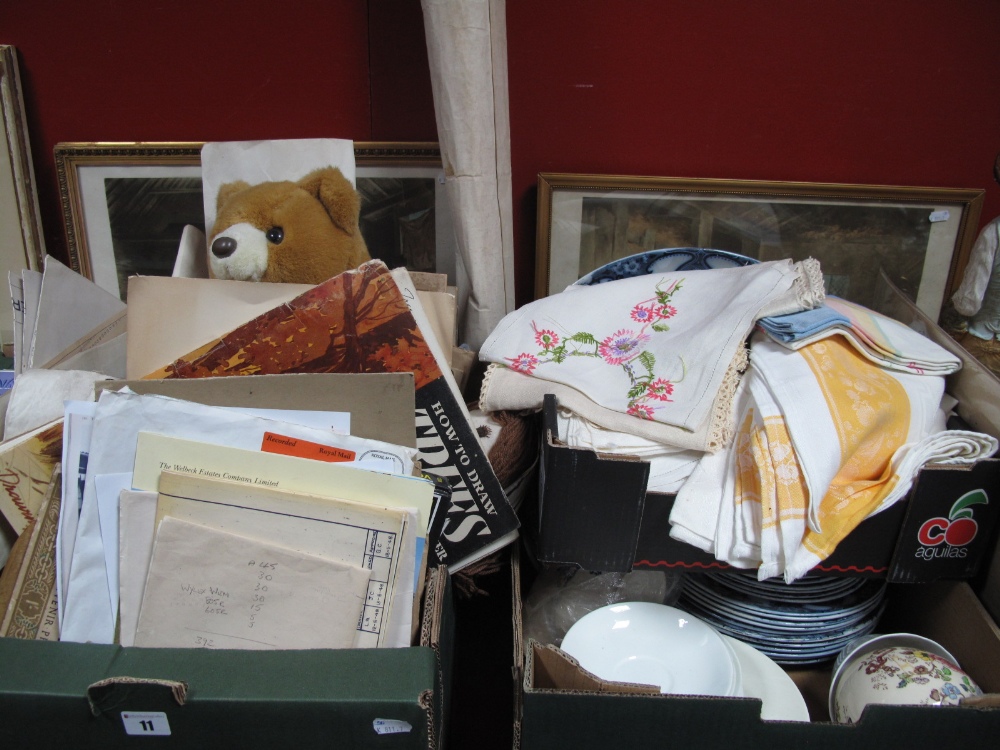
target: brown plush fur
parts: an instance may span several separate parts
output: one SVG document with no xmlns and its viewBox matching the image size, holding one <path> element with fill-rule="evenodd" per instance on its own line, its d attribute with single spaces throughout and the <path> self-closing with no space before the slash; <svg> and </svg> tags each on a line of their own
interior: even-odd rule
<svg viewBox="0 0 1000 750">
<path fill-rule="evenodd" d="M 360 199 L 356 190 L 336 167 L 316 170 L 294 183 L 289 181 L 269 182 L 251 186 L 241 181 L 222 185 L 217 196 L 217 218 L 208 239 L 209 248 L 217 235 L 235 224 L 246 222 L 265 232 L 276 225 L 284 230 L 284 239 L 278 244 L 268 243 L 268 264 L 261 281 L 318 284 L 335 275 L 358 266 L 371 258 L 359 229 Z"/>
</svg>

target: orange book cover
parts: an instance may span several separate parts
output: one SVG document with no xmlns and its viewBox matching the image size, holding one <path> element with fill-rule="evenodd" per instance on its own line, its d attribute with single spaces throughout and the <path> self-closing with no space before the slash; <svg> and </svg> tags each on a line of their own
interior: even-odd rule
<svg viewBox="0 0 1000 750">
<path fill-rule="evenodd" d="M 452 494 L 445 507 L 436 509 L 429 533 L 430 558 L 454 572 L 513 539 L 519 524 L 476 436 L 452 392 L 405 299 L 384 263 L 372 261 L 334 277 L 146 376 L 152 379 L 188 378 L 287 373 L 364 373 L 409 372 L 414 373 L 416 443 L 424 470 L 448 479 Z"/>
</svg>

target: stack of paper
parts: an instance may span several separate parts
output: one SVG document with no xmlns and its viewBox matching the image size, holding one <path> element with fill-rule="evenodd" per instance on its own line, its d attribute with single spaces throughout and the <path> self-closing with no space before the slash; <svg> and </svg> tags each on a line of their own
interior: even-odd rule
<svg viewBox="0 0 1000 750">
<path fill-rule="evenodd" d="M 415 449 L 300 424 L 313 417 L 284 411 L 286 421 L 152 394 L 140 395 L 125 389 L 118 391 L 105 390 L 91 409 L 90 427 L 72 431 L 66 458 L 75 457 L 81 482 L 64 485 L 64 506 L 80 510 L 74 534 L 71 512 L 63 513 L 57 568 L 63 597 L 60 607 L 62 640 L 111 643 L 118 623 L 123 644 L 129 645 L 139 614 L 140 595 L 147 583 L 143 573 L 138 581 L 127 576 L 148 567 L 135 561 L 151 558 L 159 521 L 167 515 L 159 473 L 167 469 L 198 486 L 185 493 L 195 500 L 209 487 L 214 503 L 249 503 L 262 497 L 275 504 L 274 494 L 291 489 L 322 499 L 321 504 L 358 501 L 379 508 L 396 503 L 395 520 L 391 527 L 392 569 L 372 579 L 380 589 L 376 637 L 364 639 L 358 645 L 409 644 L 416 555 L 423 553 L 426 530 L 433 496 L 432 483 L 413 476 Z M 296 546 L 295 536 L 306 539 L 305 516 L 296 515 L 295 532 L 285 542 L 292 552 L 330 557 L 332 550 Z M 266 517 L 271 535 L 256 533 L 257 541 L 283 546 L 274 527 L 277 510 L 257 510 L 258 517 Z M 354 564 L 372 571 L 378 558 L 359 554 L 362 545 L 333 561 Z M 144 491 L 156 507 L 153 526 L 138 525 L 132 513 L 149 516 L 134 491 Z M 385 617 L 394 592 L 410 600 L 398 607 L 398 619 Z M 405 583 L 396 584 L 397 558 L 405 553 Z M 67 423 L 78 427 L 76 412 L 89 410 L 71 403 Z M 305 445 L 314 458 L 287 455 L 288 450 Z M 215 531 L 235 532 L 225 523 Z M 198 523 L 205 519 L 197 515 L 186 520 Z M 375 537 L 383 549 L 387 537 Z M 351 516 L 340 509 L 338 519 Z M 414 523 L 407 523 L 412 508 Z M 284 452 L 269 450 L 275 444 Z M 166 551 L 160 557 L 173 560 Z"/>
<path fill-rule="evenodd" d="M 51 256 L 45 256 L 44 272 L 24 270 L 19 276 L 12 273 L 9 280 L 14 316 L 14 360 L 16 373 L 45 368 L 95 371 L 116 377 L 124 377 L 126 310 L 126 303 L 60 263 Z"/>
<path fill-rule="evenodd" d="M 23 398 L 25 423 L 53 417 L 0 445 L 0 458 L 14 477 L 0 494 L 0 511 L 19 539 L 0 581 L 0 612 L 19 623 L 19 636 L 135 646 L 275 649 L 408 646 L 412 641 L 428 561 L 460 568 L 515 538 L 517 521 L 473 431 L 459 386 L 463 357 L 453 357 L 453 307 L 445 292 L 419 293 L 408 276 L 374 262 L 315 287 L 235 283 L 204 279 L 132 279 L 127 320 L 136 362 L 154 356 L 159 366 L 188 351 L 185 335 L 212 349 L 218 338 L 241 345 L 240 373 L 262 377 L 233 379 L 221 360 L 186 370 L 183 377 L 122 381 L 100 356 L 101 370 L 55 369 L 101 351 L 102 341 L 124 345 L 124 305 L 51 259 L 44 272 L 12 283 L 21 311 L 18 382 L 26 393 L 43 392 L 38 404 Z M 190 282 L 207 283 L 204 294 L 184 296 Z M 20 611 L 31 604 L 41 615 L 30 623 Z M 167 298 L 143 292 L 169 283 Z M 437 311 L 428 316 L 420 299 Z"/>
</svg>

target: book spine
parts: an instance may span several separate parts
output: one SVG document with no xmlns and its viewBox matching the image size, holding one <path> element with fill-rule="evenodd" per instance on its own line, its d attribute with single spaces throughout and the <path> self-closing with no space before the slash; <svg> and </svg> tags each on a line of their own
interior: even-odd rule
<svg viewBox="0 0 1000 750">
<path fill-rule="evenodd" d="M 519 524 L 469 422 L 465 418 L 446 383 L 440 378 L 417 389 L 415 417 L 418 455 L 426 472 L 447 479 L 452 489 L 445 506 L 437 508 L 429 534 L 430 553 L 438 564 L 448 566 L 453 571 L 475 560 L 477 552 L 518 528 Z"/>
</svg>

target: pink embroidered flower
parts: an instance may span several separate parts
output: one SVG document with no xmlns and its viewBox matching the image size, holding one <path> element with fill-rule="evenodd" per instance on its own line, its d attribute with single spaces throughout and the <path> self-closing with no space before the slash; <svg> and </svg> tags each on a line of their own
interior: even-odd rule
<svg viewBox="0 0 1000 750">
<path fill-rule="evenodd" d="M 632 310 L 630 314 L 633 320 L 643 324 L 648 323 L 656 319 L 656 312 L 652 306 L 645 306 L 640 304 L 635 306 Z"/>
<path fill-rule="evenodd" d="M 664 378 L 660 378 L 651 382 L 647 387 L 647 395 L 651 398 L 661 401 L 671 401 L 670 396 L 673 394 L 674 386 L 672 382 Z"/>
<path fill-rule="evenodd" d="M 514 358 L 504 358 L 510 363 L 510 368 L 518 372 L 526 374 L 531 374 L 539 362 L 538 358 L 531 354 L 527 353 L 522 353 Z"/>
<path fill-rule="evenodd" d="M 535 342 L 545 350 L 549 350 L 554 348 L 559 345 L 560 338 L 554 331 L 547 329 L 535 330 Z"/>
<path fill-rule="evenodd" d="M 642 344 L 649 340 L 649 336 L 645 334 L 636 334 L 631 330 L 622 329 L 603 340 L 598 347 L 599 353 L 609 365 L 619 365 L 634 358 L 640 353 Z"/>
<path fill-rule="evenodd" d="M 660 319 L 667 319 L 672 317 L 677 314 L 677 310 L 674 306 L 667 304 L 660 306 L 656 311 L 656 313 Z"/>
<path fill-rule="evenodd" d="M 650 405 L 636 403 L 630 406 L 627 411 L 628 414 L 643 419 L 653 420 L 654 409 Z"/>
</svg>

